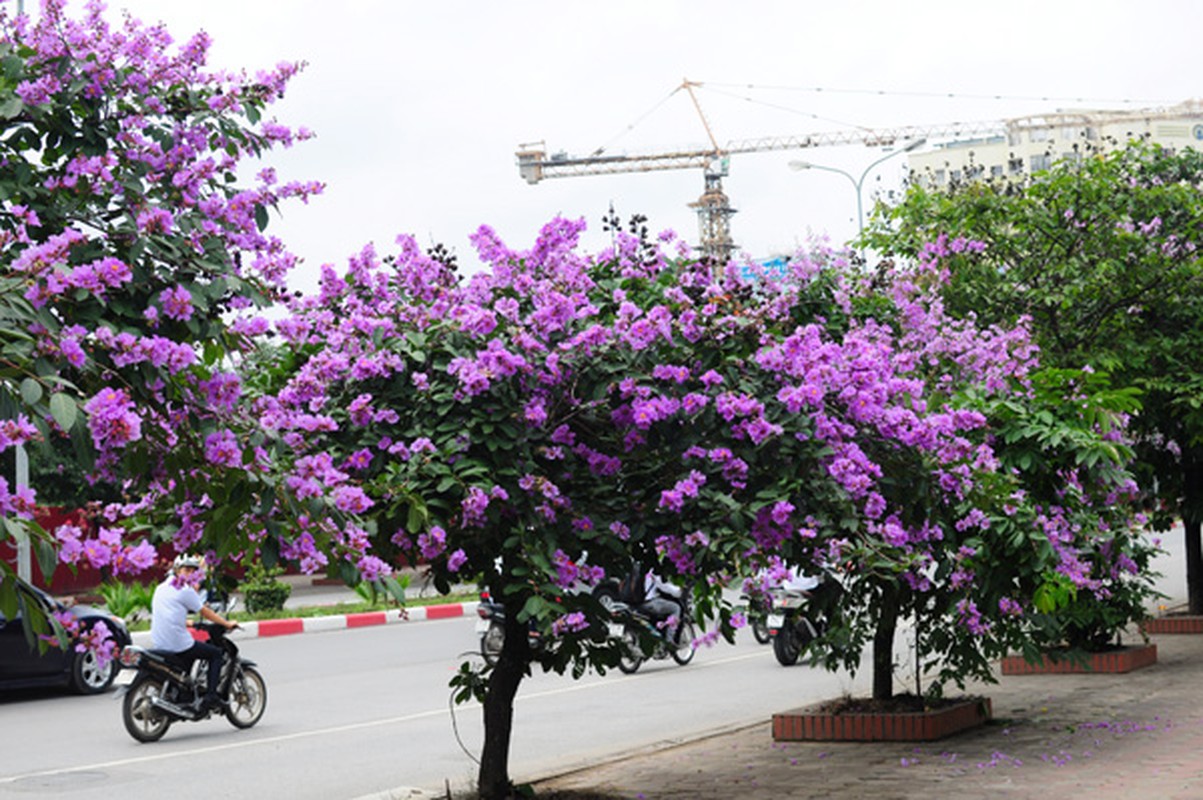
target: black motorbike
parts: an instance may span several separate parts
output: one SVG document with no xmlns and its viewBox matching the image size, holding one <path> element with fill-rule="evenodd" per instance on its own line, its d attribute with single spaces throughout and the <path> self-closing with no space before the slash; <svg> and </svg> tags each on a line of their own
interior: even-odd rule
<svg viewBox="0 0 1203 800">
<path fill-rule="evenodd" d="M 494 667 L 501 655 L 505 640 L 505 606 L 493 599 L 488 591 L 482 591 L 476 611 L 477 615 L 476 631 L 480 636 L 480 652 L 486 663 Z M 543 646 L 543 637 L 532 625 L 528 634 L 531 650 L 537 653 Z"/>
<path fill-rule="evenodd" d="M 778 588 L 771 591 L 771 605 L 767 617 L 767 626 L 772 640 L 775 657 L 782 666 L 792 666 L 797 662 L 801 654 L 812 641 L 824 635 L 838 612 L 838 599 L 843 587 L 832 578 L 825 576 L 818 585 L 809 590 Z"/>
<path fill-rule="evenodd" d="M 204 660 L 189 661 L 176 654 L 130 645 L 123 648 L 120 658 L 123 667 L 138 670 L 132 681 L 119 689 L 125 728 L 134 739 L 145 743 L 159 740 L 173 723 L 181 721 L 195 722 L 209 718 L 213 714 L 223 715 L 237 728 L 251 728 L 261 719 L 266 705 L 266 686 L 253 661 L 241 658 L 237 645 L 225 636 L 226 630 L 220 625 L 204 623 L 196 627 L 208 634 L 210 643 L 223 650 L 222 664 L 217 693 L 223 704 L 217 709 L 206 708 L 202 702 L 207 690 L 207 671 Z"/>
<path fill-rule="evenodd" d="M 681 610 L 674 626 L 665 625 L 666 620 L 656 620 L 648 611 L 646 605 L 632 605 L 616 600 L 609 601 L 607 607 L 611 615 L 611 636 L 618 639 L 621 648 L 618 667 L 624 674 L 634 674 L 645 660 L 670 658 L 679 665 L 686 665 L 693 659 L 697 634 L 688 598 L 684 595 L 677 600 Z"/>
<path fill-rule="evenodd" d="M 741 594 L 741 599 L 745 602 L 747 621 L 755 639 L 760 644 L 769 644 L 772 637 L 768 625 L 768 619 L 773 607 L 773 596 L 760 591 L 755 591 L 750 594 Z"/>
</svg>

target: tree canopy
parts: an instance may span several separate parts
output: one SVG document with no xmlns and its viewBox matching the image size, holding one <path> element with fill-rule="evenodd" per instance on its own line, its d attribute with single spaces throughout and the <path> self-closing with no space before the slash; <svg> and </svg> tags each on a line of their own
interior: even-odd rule
<svg viewBox="0 0 1203 800">
<path fill-rule="evenodd" d="M 68 17 L 63 3 L 46 1 L 37 20 L 0 12 L 0 249 L 0 399 L 4 449 L 37 442 L 70 443 L 72 457 L 92 481 L 106 482 L 120 492 L 96 538 L 74 528 L 58 530 L 54 539 L 30 520 L 36 491 L 0 480 L 5 539 L 32 540 L 48 575 L 57 549 L 67 561 L 83 559 L 121 575 L 145 568 L 155 556 L 151 542 L 173 535 L 183 548 L 200 536 L 196 518 L 211 515 L 224 498 L 207 473 L 212 454 L 228 434 L 219 420 L 236 406 L 241 381 L 230 362 L 265 325 L 244 315 L 279 298 L 292 257 L 278 240 L 264 234 L 268 210 L 289 197 L 305 198 L 320 188 L 317 184 L 281 184 L 267 167 L 247 187 L 240 178 L 240 163 L 309 136 L 261 117 L 299 67 L 286 64 L 250 77 L 206 70 L 207 38 L 203 33 L 176 47 L 166 30 L 131 20 L 110 28 L 100 3 L 90 3 L 82 20 Z M 25 603 L 10 565 L 1 564 L 0 609 L 10 618 Z M 145 524 L 134 531 L 116 524 L 141 514 Z M 32 612 L 23 616 L 45 634 L 45 621 Z"/>
<path fill-rule="evenodd" d="M 1045 363 L 1077 369 L 1086 366 L 1112 375 L 1114 385 L 1138 390 L 1142 409 L 1132 419 L 1137 471 L 1154 524 L 1163 530 L 1180 516 L 1187 524 L 1191 608 L 1203 612 L 1203 568 L 1198 541 L 1203 508 L 1203 261 L 1198 246 L 1203 220 L 1203 154 L 1189 148 L 1177 151 L 1137 140 L 1105 149 L 1092 147 L 1021 184 L 1005 180 L 979 181 L 932 189 L 919 182 L 910 187 L 903 201 L 875 220 L 866 238 L 876 249 L 908 258 L 918 257 L 932 236 L 963 236 L 985 243 L 983 254 L 948 261 L 949 282 L 943 296 L 952 314 L 973 314 L 989 325 L 1027 319 Z"/>
</svg>

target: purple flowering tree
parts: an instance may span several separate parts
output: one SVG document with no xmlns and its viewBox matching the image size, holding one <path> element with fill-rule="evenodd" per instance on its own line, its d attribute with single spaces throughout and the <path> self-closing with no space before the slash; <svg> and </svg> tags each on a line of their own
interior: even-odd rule
<svg viewBox="0 0 1203 800">
<path fill-rule="evenodd" d="M 1086 366 L 1111 375 L 1114 386 L 1138 390 L 1142 409 L 1132 420 L 1136 472 L 1154 529 L 1165 530 L 1180 519 L 1185 531 L 1186 573 L 1190 613 L 1203 615 L 1203 420 L 1199 400 L 1203 393 L 1203 272 L 1199 232 L 1203 219 L 1203 154 L 1192 148 L 1171 149 L 1136 140 L 1127 143 L 1079 144 L 1083 157 L 1067 158 L 1025 181 L 979 181 L 936 188 L 917 184 L 909 188 L 905 199 L 871 226 L 868 240 L 880 251 L 911 257 L 938 234 L 966 236 L 989 244 L 986 252 L 949 259 L 945 299 L 954 314 L 974 313 L 983 321 L 1007 324 L 1026 316 L 1047 365 L 1076 369 Z"/>
<path fill-rule="evenodd" d="M 532 664 L 562 672 L 611 668 L 619 656 L 589 587 L 642 561 L 688 587 L 711 629 L 697 645 L 731 633 L 743 620 L 721 600 L 721 587 L 738 575 L 793 564 L 841 571 L 845 588 L 839 623 L 813 647 L 814 660 L 855 670 L 872 643 L 875 697 L 893 694 L 893 639 L 900 619 L 918 618 L 924 672 L 935 674 L 931 688 L 991 674 L 989 660 L 1013 647 L 1064 639 L 1058 624 L 1042 621 L 1054 588 L 1103 596 L 1139 571 L 1131 551 L 1122 403 L 1098 390 L 1070 406 L 1056 403 L 1024 329 L 985 328 L 947 315 L 937 292 L 941 261 L 966 242 L 938 244 L 914 271 L 857 280 L 837 253 L 799 255 L 783 279 L 743 278 L 734 265 L 722 273 L 665 252 L 673 237 L 650 242 L 638 219 L 628 231 L 609 220 L 614 247 L 591 257 L 576 252 L 583 223 L 556 219 L 529 250 L 511 250 L 485 227 L 473 239 L 486 270 L 461 280 L 444 252 L 425 253 L 404 236 L 389 258 L 365 248 L 341 274 L 327 267 L 319 296 L 297 300 L 277 329 L 285 344 L 255 392 L 254 404 L 288 491 L 338 509 L 271 546 L 314 569 L 370 577 L 386 574 L 397 553 L 428 565 L 438 586 L 475 577 L 510 608 L 504 649 L 495 668 L 461 667 L 458 698 L 483 700 L 485 739 L 479 779 L 481 797 L 506 797 L 513 697 Z M 533 625 L 557 645 L 532 653 L 525 632 Z"/>
<path fill-rule="evenodd" d="M 321 187 L 311 184 L 281 184 L 269 167 L 244 182 L 245 162 L 306 137 L 262 116 L 298 68 L 288 63 L 255 75 L 218 73 L 205 68 L 208 39 L 203 33 L 177 45 L 161 26 L 145 26 L 131 19 L 110 27 L 100 2 L 88 3 L 80 20 L 68 15 L 65 2 L 46 0 L 35 20 L 0 8 L 0 245 L 4 266 L 0 281 L 0 402 L 5 420 L 0 428 L 0 449 L 69 440 L 90 481 L 116 486 L 126 501 L 104 507 L 96 530 L 64 527 L 51 535 L 31 521 L 36 491 L 0 480 L 0 510 L 6 517 L 0 538 L 31 538 L 46 575 L 54 569 L 56 550 L 69 565 L 83 561 L 119 576 L 137 573 L 154 561 L 154 543 L 174 537 L 178 548 L 190 547 L 206 524 L 232 530 L 253 496 L 254 452 L 233 442 L 225 418 L 235 416 L 242 381 L 232 367 L 263 323 L 249 315 L 278 298 L 293 258 L 278 240 L 264 234 L 268 211 L 287 198 L 306 198 Z M 0 608 L 10 619 L 26 600 L 10 566 L 0 571 Z M 47 623 L 31 608 L 23 617 L 44 635 Z"/>
</svg>

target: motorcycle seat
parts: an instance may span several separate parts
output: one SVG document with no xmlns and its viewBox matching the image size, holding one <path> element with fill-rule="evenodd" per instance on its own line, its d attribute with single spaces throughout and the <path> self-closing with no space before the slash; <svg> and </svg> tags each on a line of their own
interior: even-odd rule
<svg viewBox="0 0 1203 800">
<path fill-rule="evenodd" d="M 185 654 L 159 649 L 149 649 L 145 651 L 150 656 L 171 666 L 182 669 L 187 669 L 191 663 L 191 659 L 183 655 Z"/>
</svg>

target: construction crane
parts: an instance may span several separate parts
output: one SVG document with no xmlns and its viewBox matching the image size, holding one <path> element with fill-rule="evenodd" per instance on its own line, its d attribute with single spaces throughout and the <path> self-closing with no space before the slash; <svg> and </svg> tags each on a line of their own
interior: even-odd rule
<svg viewBox="0 0 1203 800">
<path fill-rule="evenodd" d="M 1059 112 L 1002 120 L 852 129 L 717 142 L 693 89 L 703 85 L 686 79 L 676 91 L 687 90 L 709 138 L 709 147 L 637 154 L 610 155 L 599 151 L 587 156 L 570 156 L 562 151 L 548 155 L 544 141 L 521 144 L 516 152 L 520 176 L 532 186 L 545 179 L 590 175 L 604 175 L 684 169 L 703 169 L 704 189 L 698 200 L 688 205 L 697 211 L 699 223 L 699 254 L 713 263 L 726 264 L 735 249 L 730 232 L 730 218 L 735 212 L 722 189 L 722 179 L 729 174 L 730 155 L 845 145 L 888 147 L 903 142 L 980 138 L 1003 135 L 1014 136 L 1036 130 L 1096 126 L 1102 123 L 1178 118 L 1184 115 L 1203 115 L 1203 106 L 1195 100 L 1170 109 L 1096 112 L 1090 111 Z"/>
</svg>

